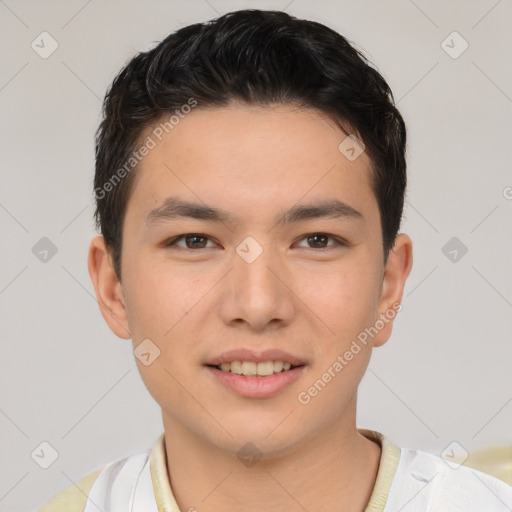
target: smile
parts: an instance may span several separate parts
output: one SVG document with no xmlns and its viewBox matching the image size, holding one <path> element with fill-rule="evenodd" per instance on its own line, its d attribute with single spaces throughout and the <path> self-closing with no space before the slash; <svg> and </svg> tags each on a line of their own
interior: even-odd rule
<svg viewBox="0 0 512 512">
<path fill-rule="evenodd" d="M 259 376 L 263 377 L 270 376 L 274 374 L 288 371 L 297 367 L 288 362 L 280 361 L 272 361 L 258 362 L 258 363 L 251 361 L 234 361 L 230 362 L 224 362 L 217 366 L 212 366 L 224 372 L 247 376 Z"/>
</svg>

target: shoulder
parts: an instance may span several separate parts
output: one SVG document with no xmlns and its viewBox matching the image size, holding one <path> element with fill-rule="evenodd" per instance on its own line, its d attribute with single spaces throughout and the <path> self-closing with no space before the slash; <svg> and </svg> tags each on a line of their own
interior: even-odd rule
<svg viewBox="0 0 512 512">
<path fill-rule="evenodd" d="M 64 510 L 71 512 L 83 512 L 86 506 L 87 498 L 94 483 L 107 465 L 104 465 L 63 490 L 56 495 L 46 503 L 43 507 L 39 508 L 37 512 L 60 512 Z"/>
<path fill-rule="evenodd" d="M 495 512 L 512 510 L 512 487 L 500 479 L 464 465 L 449 464 L 439 456 L 419 450 L 402 448 L 396 474 L 391 488 L 386 510 L 394 510 L 403 508 L 405 512 L 423 511 L 440 512 L 449 511 L 479 512 L 486 510 Z"/>
<path fill-rule="evenodd" d="M 102 510 L 107 500 L 112 500 L 114 496 L 124 500 L 131 495 L 135 486 L 143 471 L 148 466 L 148 452 L 140 452 L 104 465 L 69 486 L 54 496 L 41 508 L 36 512 L 88 512 L 91 503 Z"/>
</svg>

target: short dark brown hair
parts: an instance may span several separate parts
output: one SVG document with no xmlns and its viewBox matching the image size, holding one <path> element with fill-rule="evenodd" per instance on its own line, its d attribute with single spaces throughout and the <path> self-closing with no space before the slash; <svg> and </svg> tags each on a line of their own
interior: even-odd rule
<svg viewBox="0 0 512 512">
<path fill-rule="evenodd" d="M 121 281 L 122 226 L 138 162 L 137 157 L 143 133 L 167 116 L 180 116 L 186 105 L 205 107 L 225 106 L 234 100 L 256 105 L 287 103 L 317 109 L 336 121 L 343 131 L 349 126 L 363 143 L 372 163 L 372 187 L 379 207 L 385 261 L 399 230 L 402 214 L 406 184 L 406 128 L 402 117 L 395 106 L 391 90 L 382 76 L 347 39 L 335 31 L 317 22 L 298 19 L 283 12 L 249 9 L 231 12 L 213 20 L 184 27 L 172 33 L 151 50 L 137 54 L 118 74 L 106 94 L 103 106 L 103 119 L 96 133 L 95 145 L 96 163 L 94 186 L 96 203 L 95 222 L 111 252 L 117 277 Z"/>
</svg>

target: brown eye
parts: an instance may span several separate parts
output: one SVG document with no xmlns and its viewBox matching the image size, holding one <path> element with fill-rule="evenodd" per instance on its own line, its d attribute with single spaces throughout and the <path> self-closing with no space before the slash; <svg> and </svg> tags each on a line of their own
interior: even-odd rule
<svg viewBox="0 0 512 512">
<path fill-rule="evenodd" d="M 206 244 L 211 241 L 209 237 L 201 234 L 191 233 L 187 233 L 173 238 L 166 242 L 164 246 L 171 249 L 189 249 L 193 250 L 204 249 L 211 247 Z M 321 250 L 328 250 L 332 248 L 349 245 L 341 239 L 332 235 L 324 233 L 312 233 L 304 236 L 301 240 L 305 240 L 308 245 L 306 246 L 303 245 L 299 247 Z M 334 243 L 328 243 L 330 238 Z"/>
<path fill-rule="evenodd" d="M 165 245 L 165 247 L 177 248 L 182 249 L 202 249 L 207 248 L 206 245 L 209 238 L 200 234 L 188 233 L 174 238 L 168 241 Z M 185 242 L 185 246 L 177 244 L 182 240 Z"/>
<path fill-rule="evenodd" d="M 205 244 L 206 237 L 205 237 L 198 235 L 194 235 L 185 237 L 186 245 L 189 248 L 195 249 L 196 248 L 204 248 Z"/>
<path fill-rule="evenodd" d="M 332 247 L 347 245 L 337 238 L 325 233 L 313 233 L 304 236 L 301 240 L 306 240 L 308 244 L 307 248 L 318 249 L 328 249 Z M 330 244 L 327 243 L 330 238 L 335 242 Z"/>
<path fill-rule="evenodd" d="M 327 241 L 329 238 L 328 236 L 321 234 L 313 234 L 315 235 L 310 235 L 307 237 L 308 243 L 312 244 L 315 248 L 319 248 L 318 247 L 322 248 L 326 246 L 327 246 Z"/>
</svg>

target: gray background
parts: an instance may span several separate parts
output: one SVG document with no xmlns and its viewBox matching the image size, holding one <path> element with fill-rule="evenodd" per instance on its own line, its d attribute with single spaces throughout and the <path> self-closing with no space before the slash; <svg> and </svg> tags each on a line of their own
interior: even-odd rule
<svg viewBox="0 0 512 512">
<path fill-rule="evenodd" d="M 100 119 L 101 98 L 119 69 L 138 50 L 144 50 L 179 27 L 246 7 L 281 9 L 298 17 L 320 21 L 341 32 L 367 53 L 389 82 L 409 128 L 409 185 L 403 230 L 413 238 L 415 261 L 391 341 L 376 351 L 359 390 L 358 426 L 381 431 L 395 443 L 438 453 L 455 440 L 469 451 L 493 445 L 512 444 L 511 330 L 512 286 L 511 185 L 511 1 L 314 1 L 295 0 L 251 2 L 214 0 L 172 1 L 83 1 L 56 2 L 0 0 L 1 49 L 0 99 L 2 135 L 0 139 L 1 168 L 0 215 L 2 239 L 0 286 L 1 334 L 0 383 L 0 510 L 16 512 L 39 506 L 55 493 L 106 462 L 149 448 L 163 430 L 159 410 L 138 376 L 130 341 L 116 339 L 101 318 L 86 266 L 88 243 L 95 234 L 92 221 L 93 136 Z M 30 456 L 43 440 L 53 445 L 60 457 L 45 471 Z M 43 30 L 49 32 L 60 46 L 45 60 L 30 47 Z M 441 44 L 455 30 L 470 44 L 465 52 L 453 59 Z M 31 249 L 44 236 L 57 246 L 57 253 L 44 264 Z M 444 246 L 454 236 L 469 250 L 464 256 L 459 249 L 456 262 Z M 451 35 L 446 44 L 457 54 L 464 42 Z"/>
</svg>

